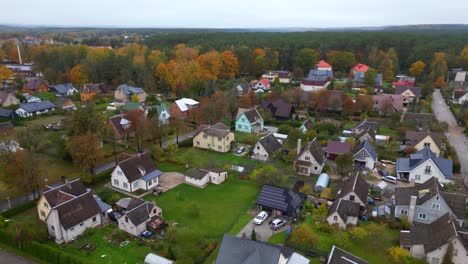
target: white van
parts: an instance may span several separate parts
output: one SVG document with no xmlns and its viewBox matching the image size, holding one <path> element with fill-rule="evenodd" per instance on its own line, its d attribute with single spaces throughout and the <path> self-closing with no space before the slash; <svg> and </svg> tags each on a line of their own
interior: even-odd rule
<svg viewBox="0 0 468 264">
<path fill-rule="evenodd" d="M 382 179 L 384 181 L 391 182 L 389 183 L 397 184 L 397 178 L 393 176 L 383 176 Z"/>
</svg>

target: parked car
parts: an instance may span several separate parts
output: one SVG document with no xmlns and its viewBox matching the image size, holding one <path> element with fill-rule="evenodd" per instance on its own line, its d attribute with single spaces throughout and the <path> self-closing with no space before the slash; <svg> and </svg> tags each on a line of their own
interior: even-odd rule
<svg viewBox="0 0 468 264">
<path fill-rule="evenodd" d="M 382 179 L 384 181 L 391 182 L 389 183 L 397 184 L 397 178 L 393 176 L 383 176 Z"/>
<path fill-rule="evenodd" d="M 146 230 L 144 231 L 140 234 L 140 237 L 146 238 L 150 238 L 153 234 L 153 232 Z"/>
<path fill-rule="evenodd" d="M 286 220 L 285 220 L 281 218 L 277 218 L 275 219 L 271 222 L 271 223 L 270 227 L 274 230 L 276 231 L 278 229 L 286 225 Z"/>
<path fill-rule="evenodd" d="M 257 225 L 261 225 L 268 217 L 268 213 L 264 211 L 262 211 L 254 218 L 253 223 Z"/>
<path fill-rule="evenodd" d="M 239 147 L 236 151 L 237 154 L 241 154 L 245 151 L 245 147 Z"/>
</svg>

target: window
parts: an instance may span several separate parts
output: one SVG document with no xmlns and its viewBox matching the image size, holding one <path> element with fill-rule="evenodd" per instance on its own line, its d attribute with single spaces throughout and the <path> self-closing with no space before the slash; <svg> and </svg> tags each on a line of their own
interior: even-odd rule
<svg viewBox="0 0 468 264">
<path fill-rule="evenodd" d="M 409 213 L 407 212 L 409 211 L 405 210 L 402 209 L 400 214 L 402 215 L 406 215 Z"/>
<path fill-rule="evenodd" d="M 431 260 L 431 264 L 439 264 L 439 260 L 440 262 L 439 258 L 437 258 L 433 257 Z"/>
<path fill-rule="evenodd" d="M 69 230 L 73 231 L 74 229 L 74 227 L 73 227 Z"/>
<path fill-rule="evenodd" d="M 436 196 L 436 200 L 439 200 L 439 196 Z"/>
<path fill-rule="evenodd" d="M 156 209 L 153 209 L 153 214 L 156 214 Z"/>
<path fill-rule="evenodd" d="M 124 182 L 123 184 L 123 188 L 127 189 L 128 188 L 128 184 Z"/>
<path fill-rule="evenodd" d="M 430 174 L 431 172 L 431 166 L 427 165 L 425 169 L 425 174 Z"/>
<path fill-rule="evenodd" d="M 418 219 L 426 219 L 426 214 L 424 213 L 420 213 L 418 217 L 420 218 Z"/>
<path fill-rule="evenodd" d="M 440 210 L 440 204 L 433 203 L 432 205 L 432 209 L 439 210 Z"/>
<path fill-rule="evenodd" d="M 114 185 L 119 186 L 119 181 L 116 179 L 114 179 Z"/>
<path fill-rule="evenodd" d="M 459 250 L 455 249 L 453 251 L 453 256 L 457 256 L 458 255 L 458 251 Z"/>
<path fill-rule="evenodd" d="M 126 215 L 125 220 L 125 222 L 129 223 L 128 222 L 128 217 Z"/>
<path fill-rule="evenodd" d="M 310 158 L 309 156 L 305 156 L 305 160 L 308 160 L 309 162 Z"/>
<path fill-rule="evenodd" d="M 257 150 L 260 150 L 260 146 L 257 146 Z"/>
<path fill-rule="evenodd" d="M 122 171 L 118 170 L 117 173 L 118 175 L 122 175 Z"/>
<path fill-rule="evenodd" d="M 314 170 L 317 171 L 318 169 L 318 167 L 316 166 L 314 166 Z"/>
<path fill-rule="evenodd" d="M 430 147 L 431 143 L 429 142 L 425 142 L 424 145 L 424 147 Z"/>
<path fill-rule="evenodd" d="M 242 125 L 237 125 L 238 130 L 239 129 L 242 129 Z"/>
<path fill-rule="evenodd" d="M 82 227 L 84 224 L 85 223 L 80 223 L 80 227 Z"/>
<path fill-rule="evenodd" d="M 218 150 L 222 150 L 222 146 L 218 146 Z"/>
<path fill-rule="evenodd" d="M 196 145 L 199 146 L 200 144 L 200 142 L 198 141 L 196 141 Z"/>
<path fill-rule="evenodd" d="M 47 208 L 48 208 L 48 205 L 45 201 L 44 203 L 44 207 Z"/>
<path fill-rule="evenodd" d="M 218 137 L 218 141 L 221 141 L 223 139 L 220 137 Z"/>
<path fill-rule="evenodd" d="M 355 196 L 354 195 L 350 195 L 350 201 L 354 201 L 355 200 Z"/>
<path fill-rule="evenodd" d="M 46 216 L 45 212 L 41 210 L 40 213 L 42 217 L 46 217 Z"/>
<path fill-rule="evenodd" d="M 97 218 L 95 217 L 93 217 L 92 220 L 94 222 L 96 222 Z"/>
<path fill-rule="evenodd" d="M 138 188 L 139 184 L 138 186 L 138 181 L 137 181 L 133 183 L 133 188 L 135 188 L 133 189 Z"/>
<path fill-rule="evenodd" d="M 50 227 L 52 231 L 55 231 L 55 227 L 51 225 Z"/>
<path fill-rule="evenodd" d="M 207 139 L 207 135 L 205 133 L 203 136 L 204 139 Z"/>
<path fill-rule="evenodd" d="M 245 122 L 245 118 L 241 118 L 241 121 L 244 122 Z"/>
<path fill-rule="evenodd" d="M 421 175 L 415 175 L 415 179 L 417 180 L 421 180 Z"/>
</svg>

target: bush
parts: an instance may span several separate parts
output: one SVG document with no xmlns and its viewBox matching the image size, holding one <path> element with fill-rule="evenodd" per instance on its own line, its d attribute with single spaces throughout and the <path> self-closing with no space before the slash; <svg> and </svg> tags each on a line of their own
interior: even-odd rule
<svg viewBox="0 0 468 264">
<path fill-rule="evenodd" d="M 190 147 L 194 146 L 193 145 L 193 141 L 192 138 L 188 138 L 190 139 L 187 139 L 183 141 L 179 141 L 179 145 L 178 143 L 179 148 Z"/>
<path fill-rule="evenodd" d="M 31 201 L 13 208 L 1 213 L 0 215 L 5 218 L 9 218 L 11 217 L 27 210 L 34 207 L 36 204 L 36 202 L 35 201 Z"/>
<path fill-rule="evenodd" d="M 310 227 L 306 225 L 302 225 L 297 229 L 293 230 L 293 231 L 290 236 L 290 241 L 295 244 L 297 244 L 301 246 L 315 247 L 316 246 L 318 241 L 318 237 L 313 233 Z"/>
</svg>

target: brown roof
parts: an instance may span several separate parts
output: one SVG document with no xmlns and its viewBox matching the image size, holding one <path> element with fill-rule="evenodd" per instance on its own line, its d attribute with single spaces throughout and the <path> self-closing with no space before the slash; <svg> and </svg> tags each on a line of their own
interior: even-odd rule
<svg viewBox="0 0 468 264">
<path fill-rule="evenodd" d="M 246 108 L 239 108 L 238 111 L 236 118 L 237 119 L 241 116 L 239 115 L 245 114 L 247 118 L 251 124 L 254 124 L 261 121 L 262 119 L 261 115 L 258 112 L 256 108 L 244 109 Z"/>
<path fill-rule="evenodd" d="M 135 181 L 139 179 L 143 176 L 153 171 L 157 170 L 157 168 L 151 159 L 150 154 L 146 153 L 141 154 L 139 153 L 128 159 L 119 162 L 118 166 L 119 166 L 130 183 Z"/>
<path fill-rule="evenodd" d="M 411 235 L 409 230 L 401 230 L 400 233 L 399 242 L 401 247 L 410 247 L 411 245 Z"/>
<path fill-rule="evenodd" d="M 456 88 L 453 93 L 453 97 L 456 101 L 457 100 L 463 96 L 468 93 L 468 89 L 458 88 Z"/>
<path fill-rule="evenodd" d="M 405 98 L 405 97 L 401 95 L 397 94 L 380 94 L 378 95 L 374 95 L 372 98 L 374 103 L 378 103 L 379 108 L 377 109 L 380 111 L 386 111 L 385 107 L 387 103 L 390 103 L 393 107 L 395 111 L 402 111 Z"/>
<path fill-rule="evenodd" d="M 119 137 L 120 138 L 124 137 L 126 133 L 130 133 L 134 131 L 136 127 L 135 126 L 127 117 L 125 114 L 120 114 L 109 118 L 108 122 L 115 128 L 117 133 Z M 123 118 L 130 122 L 130 126 L 129 128 L 125 128 L 120 124 Z"/>
<path fill-rule="evenodd" d="M 268 100 L 262 102 L 262 105 L 261 103 L 263 109 L 269 108 L 272 112 L 273 116 L 281 118 L 290 118 L 294 110 L 293 105 L 289 103 L 280 98 L 281 99 L 275 100 L 277 101 L 272 102 Z"/>
<path fill-rule="evenodd" d="M 50 86 L 47 81 L 41 80 L 31 80 L 25 84 L 24 85 L 27 89 L 33 91 L 37 90 L 40 86 L 40 85 L 44 83 L 46 86 L 50 87 Z"/>
<path fill-rule="evenodd" d="M 442 133 L 421 131 L 406 131 L 406 133 L 405 138 L 409 140 L 411 145 L 411 146 L 415 146 L 417 144 L 427 136 L 430 136 L 434 141 L 440 150 L 441 148 L 442 150 Z"/>
<path fill-rule="evenodd" d="M 208 135 L 218 137 L 224 138 L 225 137 L 230 133 L 230 127 L 220 122 L 219 122 L 214 125 L 203 125 L 199 127 L 198 132 L 196 132 L 195 136 L 199 134 L 201 132 L 203 132 Z"/>
<path fill-rule="evenodd" d="M 51 207 L 58 205 L 62 202 L 68 200 L 67 197 L 76 197 L 83 194 L 87 192 L 87 190 L 82 182 L 78 179 L 73 179 L 75 180 L 70 180 L 67 185 L 65 182 L 61 182 L 52 186 L 46 186 L 46 187 L 42 194 L 47 201 Z"/>
<path fill-rule="evenodd" d="M 358 217 L 359 215 L 360 208 L 360 204 L 356 202 L 354 202 L 340 198 L 333 203 L 329 210 L 328 215 L 329 216 L 334 213 L 337 212 L 340 216 L 344 222 L 347 222 L 347 218 L 350 217 Z"/>
<path fill-rule="evenodd" d="M 4 105 L 3 104 L 7 99 L 10 95 L 11 95 L 16 98 L 16 95 L 14 93 L 10 92 L 0 91 L 0 105 Z"/>
<path fill-rule="evenodd" d="M 367 200 L 369 185 L 364 178 L 359 175 L 359 173 L 356 173 L 355 175 L 345 181 L 341 189 L 340 197 L 343 197 L 348 194 L 354 191 L 363 203 L 367 203 Z"/>
<path fill-rule="evenodd" d="M 304 152 L 308 150 L 319 164 L 324 164 L 325 154 L 322 148 L 317 139 L 318 138 L 313 138 L 315 139 L 308 143 L 307 144 L 302 150 L 298 156 L 298 157 L 302 155 Z"/>
<path fill-rule="evenodd" d="M 205 170 L 197 168 L 191 168 L 184 174 L 187 176 L 191 178 L 197 179 L 199 180 L 205 177 L 209 172 Z"/>
<path fill-rule="evenodd" d="M 326 148 L 326 152 L 330 154 L 345 154 L 350 152 L 351 148 L 351 147 L 350 143 L 346 142 L 328 141 L 327 147 Z"/>
<path fill-rule="evenodd" d="M 414 222 L 411 228 L 410 234 L 411 240 L 411 245 L 424 245 L 425 253 L 431 252 L 439 248 L 447 243 L 457 236 L 456 227 L 456 222 L 451 219 L 450 215 L 447 213 L 431 223 L 430 224 L 426 224 L 418 222 Z"/>
<path fill-rule="evenodd" d="M 91 192 L 87 192 L 87 193 L 76 198 L 71 199 L 59 205 L 55 208 L 58 213 L 61 225 L 66 229 L 68 229 L 75 226 L 92 217 L 101 213 L 101 209 L 94 198 Z"/>
<path fill-rule="evenodd" d="M 310 130 L 314 129 L 314 125 L 312 121 L 312 120 L 309 119 L 307 120 L 303 123 L 304 127 L 308 130 Z"/>
</svg>

